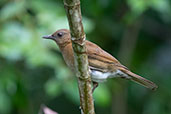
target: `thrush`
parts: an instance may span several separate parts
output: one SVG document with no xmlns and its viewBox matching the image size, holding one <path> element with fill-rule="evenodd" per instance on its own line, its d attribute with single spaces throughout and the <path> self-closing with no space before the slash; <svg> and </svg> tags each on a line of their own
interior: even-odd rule
<svg viewBox="0 0 171 114">
<path fill-rule="evenodd" d="M 86 51 L 88 58 L 89 68 L 89 72 L 91 76 L 91 78 L 93 82 L 93 92 L 97 86 L 99 82 L 103 82 L 107 80 L 109 78 L 124 78 L 130 80 L 131 80 L 148 88 L 152 90 L 156 90 L 157 86 L 156 84 L 136 74 L 132 72 L 126 67 L 120 63 L 117 59 L 102 49 L 97 45 L 89 41 L 85 40 L 86 47 Z M 43 38 L 48 39 L 54 40 L 59 47 L 65 61 L 68 67 L 69 67 L 73 72 L 75 67 L 74 64 L 74 55 L 72 46 L 71 39 L 70 31 L 66 29 L 61 29 L 50 35 L 43 36 Z"/>
</svg>

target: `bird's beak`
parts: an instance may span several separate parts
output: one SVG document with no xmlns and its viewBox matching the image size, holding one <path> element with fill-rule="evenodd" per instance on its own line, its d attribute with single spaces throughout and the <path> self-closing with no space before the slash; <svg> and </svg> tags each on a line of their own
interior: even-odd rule
<svg viewBox="0 0 171 114">
<path fill-rule="evenodd" d="M 50 39 L 54 40 L 56 38 L 51 35 L 44 35 L 46 36 L 41 37 L 45 39 Z"/>
</svg>

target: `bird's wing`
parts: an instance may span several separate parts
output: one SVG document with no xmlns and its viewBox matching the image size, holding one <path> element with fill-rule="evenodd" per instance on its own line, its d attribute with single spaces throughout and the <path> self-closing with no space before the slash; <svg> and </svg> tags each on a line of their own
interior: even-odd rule
<svg viewBox="0 0 171 114">
<path fill-rule="evenodd" d="M 124 73 L 125 74 L 126 74 L 131 78 L 128 78 L 144 86 L 153 90 L 157 89 L 157 85 L 154 83 L 138 75 L 137 75 L 129 70 L 128 69 L 128 68 L 121 64 L 118 60 L 108 53 L 103 50 L 95 44 L 88 41 L 86 41 L 86 46 L 87 50 L 88 58 L 90 69 L 98 70 L 102 72 L 109 72 L 116 71 L 117 69 Z"/>
<path fill-rule="evenodd" d="M 86 45 L 87 53 L 88 56 L 89 66 L 97 70 L 99 70 L 105 72 L 109 71 L 113 71 L 117 68 L 115 67 L 121 66 L 126 68 L 125 66 L 121 65 L 119 61 L 111 55 L 100 48 L 100 47 L 93 43 L 89 41 L 86 41 Z"/>
</svg>

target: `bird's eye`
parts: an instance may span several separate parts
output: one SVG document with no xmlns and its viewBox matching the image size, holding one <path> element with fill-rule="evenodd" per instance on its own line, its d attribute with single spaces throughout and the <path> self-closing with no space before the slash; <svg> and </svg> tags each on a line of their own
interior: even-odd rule
<svg viewBox="0 0 171 114">
<path fill-rule="evenodd" d="M 62 34 L 64 33 L 60 32 L 56 34 L 59 36 L 57 37 L 62 37 L 64 35 Z"/>
</svg>

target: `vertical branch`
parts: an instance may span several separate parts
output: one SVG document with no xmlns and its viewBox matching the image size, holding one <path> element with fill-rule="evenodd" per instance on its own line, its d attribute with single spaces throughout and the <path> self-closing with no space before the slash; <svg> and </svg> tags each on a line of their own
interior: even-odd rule
<svg viewBox="0 0 171 114">
<path fill-rule="evenodd" d="M 86 37 L 83 28 L 82 20 L 80 6 L 80 0 L 64 0 L 64 4 L 66 11 L 70 28 L 71 34 L 72 47 L 73 47 L 75 62 L 75 67 L 76 75 L 78 78 L 78 82 L 80 98 L 81 109 L 83 113 L 84 114 L 94 114 L 94 106 L 92 94 L 91 83 L 91 78 L 89 74 L 88 67 L 88 59 L 86 53 L 85 41 Z"/>
</svg>

